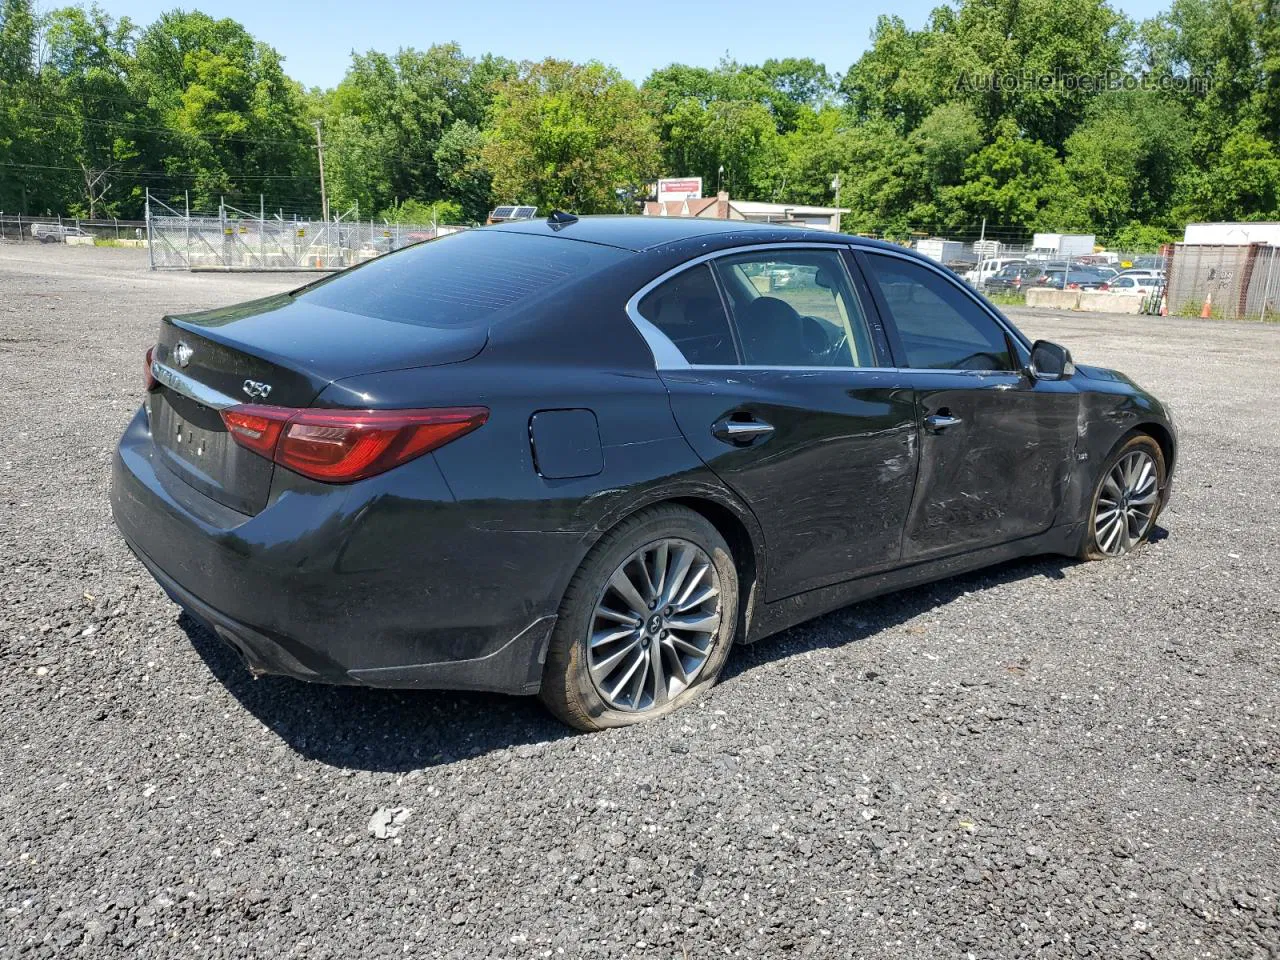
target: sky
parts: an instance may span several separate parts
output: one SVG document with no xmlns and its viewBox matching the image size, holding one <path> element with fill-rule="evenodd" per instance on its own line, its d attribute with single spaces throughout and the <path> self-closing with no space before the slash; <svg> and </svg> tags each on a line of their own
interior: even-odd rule
<svg viewBox="0 0 1280 960">
<path fill-rule="evenodd" d="M 126 16 L 145 27 L 163 11 L 180 6 L 238 20 L 256 37 L 275 47 L 285 58 L 286 72 L 306 86 L 334 87 L 343 77 L 352 51 L 378 50 L 388 52 L 408 46 L 424 49 L 434 43 L 455 41 L 472 57 L 488 52 L 518 60 L 552 57 L 580 61 L 596 59 L 612 65 L 638 84 L 654 69 L 674 62 L 713 67 L 725 54 L 742 63 L 758 63 L 770 58 L 811 57 L 842 74 L 868 46 L 870 33 L 879 13 L 897 13 L 913 28 L 920 28 L 940 0 L 898 0 L 867 4 L 852 0 L 805 0 L 791 5 L 774 0 L 704 0 L 696 3 L 653 0 L 635 5 L 606 0 L 486 0 L 482 2 L 387 0 L 331 2 L 327 0 L 98 0 L 100 6 L 116 18 Z M 1111 4 L 1139 21 L 1167 9 L 1170 0 L 1113 0 Z M 40 7 L 60 5 L 56 0 L 44 0 Z M 1070 15 L 1070 2 L 1063 2 L 1064 15 Z"/>
</svg>

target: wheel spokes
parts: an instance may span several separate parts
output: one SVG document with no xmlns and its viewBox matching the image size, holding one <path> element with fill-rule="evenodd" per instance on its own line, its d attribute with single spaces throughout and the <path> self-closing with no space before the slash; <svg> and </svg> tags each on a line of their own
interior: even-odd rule
<svg viewBox="0 0 1280 960">
<path fill-rule="evenodd" d="M 624 646 L 595 663 L 590 668 L 590 672 L 597 683 L 603 683 L 619 664 L 639 648 L 639 638 L 634 642 Z"/>
<path fill-rule="evenodd" d="M 714 648 L 721 623 L 719 574 L 704 549 L 681 539 L 664 539 L 637 551 L 616 568 L 606 584 L 594 610 L 584 646 L 589 677 L 603 700 L 613 709 L 635 712 L 658 708 L 688 688 L 704 668 Z"/>
<path fill-rule="evenodd" d="M 637 635 L 637 627 L 624 627 L 608 628 L 596 631 L 591 635 L 590 646 L 594 648 L 606 645 L 616 641 Z"/>
<path fill-rule="evenodd" d="M 1132 549 L 1146 534 L 1152 522 L 1159 497 L 1158 474 L 1155 461 L 1146 451 L 1135 450 L 1124 457 L 1111 469 L 1100 487 L 1094 510 L 1094 538 L 1099 550 L 1111 556 L 1120 556 Z"/>
<path fill-rule="evenodd" d="M 668 622 L 672 630 L 685 631 L 692 631 L 702 633 L 713 633 L 718 629 L 720 618 L 718 611 L 709 614 L 680 617 L 673 617 Z"/>
<path fill-rule="evenodd" d="M 614 573 L 609 582 L 610 587 L 622 598 L 632 612 L 643 618 L 649 609 L 648 603 L 631 580 L 625 564 Z"/>
</svg>

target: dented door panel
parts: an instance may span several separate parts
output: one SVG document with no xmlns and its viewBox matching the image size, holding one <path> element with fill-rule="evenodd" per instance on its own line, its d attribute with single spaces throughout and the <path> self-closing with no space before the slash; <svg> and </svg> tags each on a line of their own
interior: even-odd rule
<svg viewBox="0 0 1280 960">
<path fill-rule="evenodd" d="M 997 544 L 1043 532 L 1060 520 L 1073 474 L 1079 403 L 1079 391 L 1069 382 L 1037 382 L 1018 372 L 913 371 L 920 428 L 920 468 L 913 502 L 904 532 L 903 560 L 919 560 Z M 940 429 L 928 428 L 929 417 L 948 417 L 959 421 Z"/>
<path fill-rule="evenodd" d="M 797 369 L 698 368 L 663 372 L 678 425 L 696 452 L 750 507 L 763 529 L 767 553 L 766 594 L 769 601 L 893 566 L 900 558 L 902 528 L 911 502 L 918 457 L 915 403 L 907 377 L 896 371 Z M 716 436 L 712 426 L 726 419 L 774 428 L 766 435 L 738 446 Z"/>
</svg>

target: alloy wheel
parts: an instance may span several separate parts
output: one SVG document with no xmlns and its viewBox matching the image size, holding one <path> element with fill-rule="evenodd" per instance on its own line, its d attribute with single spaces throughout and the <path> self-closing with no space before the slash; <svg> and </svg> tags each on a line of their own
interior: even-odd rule
<svg viewBox="0 0 1280 960">
<path fill-rule="evenodd" d="M 1153 522 L 1159 498 L 1158 471 L 1154 458 L 1146 450 L 1133 450 L 1120 459 L 1109 471 L 1099 491 L 1094 520 L 1094 536 L 1098 549 L 1106 555 L 1115 557 L 1125 554 L 1148 533 Z"/>
<path fill-rule="evenodd" d="M 588 673 L 598 694 L 612 710 L 640 712 L 660 707 L 689 687 L 704 668 L 716 642 L 721 620 L 720 578 L 713 562 L 703 549 L 684 539 L 665 538 L 643 546 L 618 566 L 607 583 L 593 611 L 586 639 Z"/>
</svg>

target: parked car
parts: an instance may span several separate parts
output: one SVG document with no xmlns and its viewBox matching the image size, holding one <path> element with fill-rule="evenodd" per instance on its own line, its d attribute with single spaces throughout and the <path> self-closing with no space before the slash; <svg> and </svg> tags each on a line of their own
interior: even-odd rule
<svg viewBox="0 0 1280 960">
<path fill-rule="evenodd" d="M 1026 264 L 1027 260 L 1023 258 L 997 258 L 983 260 L 974 267 L 963 274 L 964 278 L 976 287 L 982 288 L 987 280 L 1000 273 L 1007 268 Z"/>
<path fill-rule="evenodd" d="M 1152 276 L 1137 276 L 1124 274 L 1108 280 L 1100 289 L 1116 293 L 1139 293 L 1148 294 L 1162 287 L 1164 282 L 1162 279 Z"/>
<path fill-rule="evenodd" d="M 1046 269 L 1034 282 L 1035 286 L 1049 287 L 1061 290 L 1090 290 L 1099 288 L 1108 280 L 1105 276 L 1090 268 L 1076 267 L 1055 268 Z"/>
<path fill-rule="evenodd" d="M 1154 280 L 1162 282 L 1165 278 L 1165 271 L 1162 269 L 1141 269 L 1135 268 L 1118 273 L 1116 277 L 1129 277 Z"/>
<path fill-rule="evenodd" d="M 775 225 L 682 218 L 557 216 L 553 219 L 504 223 L 409 247 L 291 292 L 231 307 L 163 318 L 145 361 L 145 396 L 114 455 L 111 501 L 115 522 L 131 549 L 178 605 L 242 655 L 253 673 L 380 687 L 484 689 L 539 696 L 559 718 L 587 730 L 659 717 L 695 698 L 717 678 L 735 641 L 754 642 L 808 618 L 874 595 L 1031 554 L 1056 553 L 1094 559 L 1122 556 L 1148 538 L 1170 493 L 1178 440 L 1167 408 L 1120 373 L 1075 363 L 1064 346 L 1030 339 L 946 268 L 888 243 Z M 751 280 L 762 264 L 794 268 L 793 284 L 766 294 Z"/>
<path fill-rule="evenodd" d="M 1160 271 L 1162 274 L 1166 266 L 1166 257 L 1159 255 L 1143 255 L 1134 258 L 1131 264 L 1132 269 L 1151 269 Z"/>
<path fill-rule="evenodd" d="M 43 243 L 54 243 L 63 242 L 69 237 L 87 237 L 92 236 L 81 228 L 71 225 L 55 223 L 36 223 L 31 225 L 30 231 L 33 238 Z"/>
<path fill-rule="evenodd" d="M 1043 269 L 1039 264 L 1026 262 L 1007 266 L 991 276 L 983 283 L 983 288 L 986 292 L 1017 291 L 1029 286 L 1033 285 L 1035 279 L 1043 274 Z"/>
</svg>

